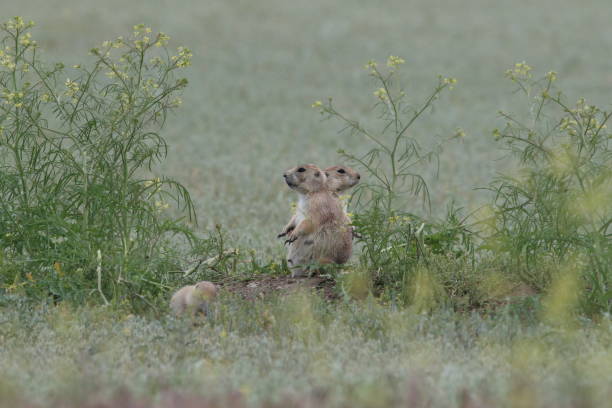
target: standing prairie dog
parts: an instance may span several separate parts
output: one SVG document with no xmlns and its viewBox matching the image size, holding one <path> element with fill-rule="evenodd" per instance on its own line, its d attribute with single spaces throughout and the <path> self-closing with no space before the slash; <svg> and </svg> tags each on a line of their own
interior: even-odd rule
<svg viewBox="0 0 612 408">
<path fill-rule="evenodd" d="M 345 263 L 350 257 L 352 250 L 352 231 L 337 194 L 328 188 L 326 173 L 314 165 L 310 164 L 293 168 L 284 173 L 285 182 L 293 189 L 299 193 L 303 204 L 303 219 L 298 219 L 296 225 L 289 233 L 286 243 L 290 243 L 287 260 L 292 270 L 292 276 L 302 276 L 307 270 L 309 264 L 316 263 Z"/>
<path fill-rule="evenodd" d="M 201 312 L 208 316 L 209 310 L 209 304 L 216 298 L 218 290 L 216 285 L 208 281 L 202 281 L 192 285 L 185 286 L 176 292 L 175 292 L 170 301 L 170 307 L 177 316 L 187 312 L 194 315 L 199 312 Z"/>
<path fill-rule="evenodd" d="M 335 193 L 339 193 L 353 187 L 359 183 L 361 177 L 359 173 L 353 169 L 347 166 L 336 165 L 325 169 L 324 171 L 327 177 L 327 186 L 329 190 Z"/>
<path fill-rule="evenodd" d="M 354 187 L 360 180 L 360 175 L 358 172 L 347 166 L 336 165 L 325 169 L 324 172 L 326 176 L 326 183 L 327 189 L 336 194 Z M 279 238 L 285 236 L 291 232 L 305 217 L 307 197 L 305 194 L 300 193 L 299 196 L 295 214 L 293 215 L 288 224 L 284 227 L 282 232 L 278 236 Z M 343 210 L 346 214 L 346 206 L 343 202 Z"/>
</svg>

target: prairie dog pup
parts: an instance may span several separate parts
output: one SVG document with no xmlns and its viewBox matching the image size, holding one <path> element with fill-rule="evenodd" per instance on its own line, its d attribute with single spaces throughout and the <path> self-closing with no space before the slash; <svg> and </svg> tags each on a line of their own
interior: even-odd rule
<svg viewBox="0 0 612 408">
<path fill-rule="evenodd" d="M 326 183 L 327 189 L 336 194 L 351 188 L 355 186 L 360 180 L 360 174 L 348 166 L 341 166 L 337 165 L 325 169 L 324 172 L 326 176 Z M 291 232 L 305 217 L 307 197 L 305 194 L 299 193 L 298 204 L 297 204 L 295 213 L 289 222 L 278 236 L 279 238 L 285 236 Z M 346 205 L 343 205 L 343 211 L 346 212 Z"/>
<path fill-rule="evenodd" d="M 202 281 L 192 285 L 185 286 L 176 292 L 175 292 L 170 301 L 170 307 L 177 316 L 187 312 L 194 315 L 199 312 L 201 312 L 207 315 L 209 311 L 209 304 L 216 298 L 218 290 L 216 285 L 208 281 Z"/>
<path fill-rule="evenodd" d="M 301 194 L 304 204 L 303 217 L 291 231 L 286 242 L 290 244 L 288 252 L 288 263 L 292 269 L 292 276 L 302 276 L 306 271 L 309 264 L 316 263 L 343 263 L 347 261 L 352 251 L 352 233 L 341 203 L 336 194 L 327 188 L 327 177 L 324 172 L 314 165 L 304 165 L 289 170 L 283 175 L 289 187 Z"/>
</svg>

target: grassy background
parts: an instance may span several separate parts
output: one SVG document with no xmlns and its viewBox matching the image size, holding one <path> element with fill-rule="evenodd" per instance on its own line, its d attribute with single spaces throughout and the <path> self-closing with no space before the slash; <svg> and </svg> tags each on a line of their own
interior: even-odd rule
<svg viewBox="0 0 612 408">
<path fill-rule="evenodd" d="M 512 85 L 502 77 L 505 70 L 523 59 L 542 73 L 551 69 L 559 72 L 559 84 L 572 99 L 582 95 L 608 109 L 612 74 L 612 10 L 606 0 L 575 2 L 560 0 L 493 2 L 488 0 L 438 1 L 299 1 L 109 1 L 77 0 L 1 1 L 3 20 L 18 14 L 39 24 L 33 33 L 49 61 L 84 62 L 89 49 L 105 40 L 129 33 L 133 25 L 141 22 L 172 35 L 171 46 L 186 45 L 195 52 L 182 108 L 169 121 L 164 134 L 170 144 L 169 157 L 158 172 L 176 177 L 190 189 L 203 230 L 221 222 L 240 244 L 279 256 L 283 245 L 273 238 L 288 218 L 290 202 L 296 199 L 281 180 L 282 171 L 302 161 L 326 166 L 337 163 L 339 148 L 363 151 L 363 140 L 338 133 L 338 123 L 322 121 L 310 107 L 312 101 L 334 95 L 338 108 L 360 119 L 369 114 L 375 99 L 363 64 L 370 59 L 384 60 L 391 54 L 404 57 L 408 93 L 418 101 L 435 85 L 437 74 L 458 78 L 459 83 L 415 129 L 425 142 L 451 133 L 460 126 L 468 133 L 464 141 L 445 145 L 439 180 L 430 182 L 435 213 L 441 213 L 450 197 L 470 208 L 478 207 L 484 197 L 472 188 L 486 184 L 506 164 L 491 135 L 499 109 L 513 109 Z M 348 302 L 335 308 L 310 297 L 245 305 L 234 299 L 221 299 L 217 319 L 196 328 L 169 317 L 135 317 L 110 308 L 22 304 L 18 298 L 5 297 L 0 306 L 0 394 L 44 404 L 51 400 L 81 401 L 97 395 L 105 398 L 123 386 L 140 397 L 158 398 L 167 389 L 204 394 L 237 390 L 254 402 L 285 395 L 312 396 L 323 388 L 338 407 L 349 396 L 356 406 L 390 406 L 397 396 L 411 401 L 413 389 L 434 406 L 457 406 L 464 388 L 492 407 L 506 401 L 517 406 L 599 406 L 610 400 L 610 318 L 560 328 L 522 319 L 510 309 L 493 318 L 445 311 L 429 316 L 368 303 Z M 417 201 L 406 203 L 407 210 L 419 210 Z"/>
<path fill-rule="evenodd" d="M 169 122 L 164 134 L 172 146 L 162 171 L 181 180 L 192 191 L 202 229 L 220 222 L 236 236 L 241 244 L 280 255 L 282 246 L 273 237 L 289 215 L 289 203 L 295 198 L 281 180 L 281 171 L 300 162 L 314 162 L 322 166 L 336 164 L 338 147 L 360 151 L 363 140 L 338 133 L 339 124 L 323 121 L 309 106 L 314 100 L 334 96 L 339 108 L 359 119 L 369 112 L 374 102 L 373 88 L 362 65 L 369 59 L 385 60 L 389 54 L 404 56 L 408 93 L 415 96 L 415 102 L 433 87 L 438 73 L 459 79 L 458 87 L 438 104 L 436 112 L 425 117 L 415 129 L 426 141 L 436 135 L 448 136 L 459 126 L 468 133 L 464 143 L 450 143 L 443 152 L 440 178 L 432 184 L 434 212 L 440 213 L 451 196 L 469 209 L 478 206 L 482 197 L 472 188 L 486 184 L 503 163 L 497 160 L 502 154 L 493 143 L 490 131 L 499 124 L 496 111 L 512 107 L 512 85 L 503 78 L 503 72 L 515 62 L 525 60 L 542 73 L 551 69 L 559 72 L 560 84 L 572 98 L 582 96 L 606 107 L 612 80 L 612 62 L 607 51 L 612 48 L 612 11 L 606 0 L 590 0 L 580 3 L 564 0 L 493 2 L 485 0 L 446 1 L 321 1 L 297 2 L 276 0 L 246 1 L 215 0 L 203 1 L 133 1 L 55 0 L 12 2 L 1 0 L 3 16 L 21 15 L 38 23 L 34 35 L 50 61 L 62 60 L 68 63 L 84 62 L 88 49 L 104 40 L 129 33 L 133 24 L 143 22 L 172 36 L 171 46 L 186 45 L 194 51 L 193 65 L 188 71 L 190 85 L 184 97 L 184 105 Z M 409 210 L 419 210 L 418 203 L 406 203 Z"/>
<path fill-rule="evenodd" d="M 240 404 L 223 403 L 207 405 L 206 401 L 225 398 L 233 392 L 252 406 L 275 401 L 277 407 L 321 407 L 603 407 L 609 402 L 612 361 L 609 349 L 612 332 L 612 322 L 606 317 L 596 324 L 589 323 L 576 330 L 528 324 L 510 310 L 493 317 L 442 312 L 427 316 L 406 309 L 394 310 L 369 302 L 326 306 L 314 297 L 300 295 L 273 302 L 242 303 L 237 299 L 223 299 L 217 304 L 215 318 L 194 327 L 189 321 L 179 321 L 169 316 L 155 321 L 131 315 L 119 317 L 110 308 L 27 307 L 14 301 L 7 302 L 10 308 L 4 316 L 0 359 L 3 369 L 0 375 L 0 406 L 31 406 L 18 403 L 24 399 L 41 406 L 137 408 L 145 405 L 111 402 L 118 390 L 127 390 L 137 400 L 151 400 L 158 407 L 244 407 Z M 177 393 L 197 396 L 199 403 L 172 402 L 167 397 Z M 106 401 L 106 405 L 94 405 L 95 401 Z"/>
</svg>

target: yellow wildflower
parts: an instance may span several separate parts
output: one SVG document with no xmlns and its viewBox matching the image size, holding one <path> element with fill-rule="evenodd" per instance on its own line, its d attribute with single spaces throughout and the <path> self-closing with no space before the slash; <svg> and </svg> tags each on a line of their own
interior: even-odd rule
<svg viewBox="0 0 612 408">
<path fill-rule="evenodd" d="M 80 88 L 78 83 L 74 81 L 73 81 L 68 78 L 65 82 L 65 85 L 67 89 L 66 94 L 66 95 L 70 96 L 74 96 L 79 90 Z"/>
<path fill-rule="evenodd" d="M 457 79 L 453 78 L 446 78 L 446 77 L 442 79 L 442 83 L 445 85 L 448 85 L 449 89 L 453 89 L 455 84 L 457 83 Z"/>
<path fill-rule="evenodd" d="M 119 48 L 125 45 L 124 41 L 122 36 L 120 36 L 112 43 L 112 47 L 115 48 Z"/>
<path fill-rule="evenodd" d="M 520 79 L 524 79 L 531 78 L 531 72 L 532 68 L 524 61 L 519 63 L 516 63 L 512 69 L 508 69 L 505 74 L 508 77 L 513 80 Z"/>
<path fill-rule="evenodd" d="M 133 26 L 134 33 L 133 33 L 135 37 L 139 36 L 142 30 L 143 31 L 145 27 L 145 25 L 143 24 L 138 24 Z"/>
<path fill-rule="evenodd" d="M 405 61 L 403 58 L 391 55 L 388 59 L 387 62 L 387 66 L 391 68 L 393 68 L 400 65 L 405 63 Z"/>
<path fill-rule="evenodd" d="M 363 67 L 366 69 L 374 71 L 377 67 L 377 62 L 373 60 L 369 60 L 365 66 Z"/>
<path fill-rule="evenodd" d="M 32 43 L 31 38 L 31 33 L 25 33 L 20 37 L 19 42 L 22 45 L 27 46 L 31 44 Z"/>
<path fill-rule="evenodd" d="M 162 211 L 169 208 L 169 204 L 162 201 L 157 201 L 156 200 L 155 205 L 159 211 Z"/>
<path fill-rule="evenodd" d="M 155 44 L 155 46 L 159 47 L 163 46 L 167 44 L 170 38 L 169 36 L 162 32 L 160 32 L 157 37 Z"/>
<path fill-rule="evenodd" d="M 179 48 L 178 46 L 178 56 L 174 56 L 173 55 L 172 60 L 177 62 L 176 63 L 177 67 L 185 67 L 191 65 L 191 58 L 193 55 L 191 52 L 191 50 L 185 47 L 180 46 Z"/>
<path fill-rule="evenodd" d="M 374 93 L 373 94 L 382 101 L 385 101 L 388 97 L 386 89 L 382 88 L 377 89 L 379 90 L 374 91 Z"/>
</svg>

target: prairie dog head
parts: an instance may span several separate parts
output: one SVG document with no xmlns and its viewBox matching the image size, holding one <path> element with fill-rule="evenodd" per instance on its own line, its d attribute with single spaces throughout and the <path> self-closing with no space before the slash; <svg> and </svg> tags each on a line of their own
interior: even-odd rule
<svg viewBox="0 0 612 408">
<path fill-rule="evenodd" d="M 217 293 L 217 286 L 211 282 L 207 281 L 201 281 L 194 285 L 193 295 L 197 298 L 204 301 L 211 301 L 216 297 Z"/>
<path fill-rule="evenodd" d="M 324 172 L 314 164 L 305 164 L 293 168 L 286 171 L 283 175 L 284 178 L 289 187 L 303 194 L 321 191 L 327 189 L 327 185 L 326 182 L 327 178 Z"/>
<path fill-rule="evenodd" d="M 333 192 L 341 192 L 355 186 L 360 180 L 360 174 L 351 167 L 338 165 L 336 166 L 329 167 L 324 170 L 327 178 L 327 188 Z"/>
</svg>

